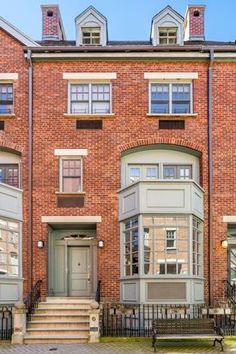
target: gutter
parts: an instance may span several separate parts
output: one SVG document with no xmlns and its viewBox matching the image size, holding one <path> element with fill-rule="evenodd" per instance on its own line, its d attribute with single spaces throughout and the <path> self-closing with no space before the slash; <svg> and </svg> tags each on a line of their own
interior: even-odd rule
<svg viewBox="0 0 236 354">
<path fill-rule="evenodd" d="M 29 165 L 28 174 L 28 246 L 29 263 L 28 266 L 28 291 L 32 290 L 32 129 L 33 107 L 33 73 L 32 60 L 31 58 L 32 54 L 31 50 L 27 50 L 27 60 L 29 64 L 28 75 L 28 86 L 29 90 L 28 99 L 29 112 L 28 119 L 28 167 Z"/>
<path fill-rule="evenodd" d="M 209 296 L 209 305 L 213 305 L 213 292 L 214 276 L 212 267 L 213 261 L 213 212 L 212 213 L 213 205 L 213 149 L 212 145 L 213 141 L 212 135 L 213 113 L 212 114 L 213 100 L 213 74 L 214 54 L 214 50 L 215 49 L 211 48 L 209 53 L 209 57 L 210 61 L 209 60 L 208 77 L 208 274 Z"/>
</svg>

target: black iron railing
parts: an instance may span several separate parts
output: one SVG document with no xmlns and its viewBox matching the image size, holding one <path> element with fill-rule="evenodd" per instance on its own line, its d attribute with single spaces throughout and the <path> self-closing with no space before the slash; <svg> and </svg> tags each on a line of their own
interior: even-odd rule
<svg viewBox="0 0 236 354">
<path fill-rule="evenodd" d="M 216 313 L 212 310 L 202 305 L 148 305 L 144 304 L 138 305 L 129 305 L 109 303 L 105 303 L 102 307 L 102 321 L 101 332 L 102 336 L 148 337 L 150 337 L 152 332 L 152 323 L 154 319 L 197 319 L 210 318 L 214 319 L 217 326 L 223 328 L 226 335 L 235 335 L 236 333 L 233 313 L 227 309 L 222 309 L 221 313 Z"/>
<path fill-rule="evenodd" d="M 232 305 L 236 306 L 236 284 L 234 281 L 232 284 L 228 281 L 226 281 L 226 295 L 228 299 L 231 303 Z"/>
<path fill-rule="evenodd" d="M 0 305 L 0 340 L 10 340 L 13 332 L 13 324 L 12 309 L 12 305 Z"/>
<path fill-rule="evenodd" d="M 95 297 L 95 301 L 99 303 L 100 303 L 101 291 L 101 280 L 98 280 L 96 293 Z"/>
<path fill-rule="evenodd" d="M 27 319 L 31 320 L 31 316 L 41 299 L 41 288 L 42 280 L 38 280 L 33 287 L 30 292 L 28 296 L 24 301 L 26 308 Z"/>
</svg>

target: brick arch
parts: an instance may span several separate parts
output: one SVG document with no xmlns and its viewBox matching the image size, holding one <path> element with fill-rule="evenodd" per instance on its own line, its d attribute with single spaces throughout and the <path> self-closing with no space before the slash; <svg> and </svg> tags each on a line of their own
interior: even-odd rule
<svg viewBox="0 0 236 354">
<path fill-rule="evenodd" d="M 23 154 L 23 150 L 21 146 L 13 142 L 8 138 L 2 137 L 0 137 L 0 151 L 4 151 L 12 153 L 19 155 L 21 155 Z"/>
<path fill-rule="evenodd" d="M 160 144 L 180 146 L 194 150 L 201 154 L 205 152 L 205 148 L 200 144 L 198 144 L 193 141 L 189 141 L 184 139 L 168 138 L 161 138 L 156 137 L 152 138 L 142 139 L 131 141 L 125 144 L 119 146 L 119 149 L 120 153 L 133 148 L 150 145 L 162 145 Z"/>
</svg>

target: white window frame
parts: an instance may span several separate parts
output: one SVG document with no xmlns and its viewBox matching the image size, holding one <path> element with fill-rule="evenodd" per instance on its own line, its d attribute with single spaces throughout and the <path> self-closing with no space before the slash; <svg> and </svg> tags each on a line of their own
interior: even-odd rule
<svg viewBox="0 0 236 354">
<path fill-rule="evenodd" d="M 98 26 L 94 27 L 90 27 L 82 26 L 81 29 L 81 31 L 82 45 L 87 46 L 96 46 L 101 45 L 101 27 Z M 94 33 L 99 33 L 99 43 L 92 43 L 93 36 L 91 35 Z M 89 39 L 90 39 L 90 43 L 84 43 L 84 31 L 86 31 L 87 29 L 87 33 L 89 33 L 90 34 Z M 93 31 L 93 30 L 97 30 L 98 31 Z"/>
<path fill-rule="evenodd" d="M 128 172 L 128 184 L 137 183 L 135 182 L 144 181 L 157 181 L 160 177 L 160 168 L 159 164 L 152 163 L 142 164 L 135 164 L 129 163 L 128 166 L 127 170 Z M 136 181 L 132 182 L 130 179 L 130 169 L 132 168 L 139 168 L 140 170 L 140 178 Z M 155 178 L 150 178 L 146 177 L 146 169 L 148 168 L 156 168 L 157 173 L 157 177 Z"/>
<path fill-rule="evenodd" d="M 177 234 L 177 229 L 175 228 L 165 228 L 166 234 L 165 240 L 165 244 L 166 250 L 176 250 Z M 174 232 L 174 238 L 172 239 L 168 239 L 167 235 L 168 231 L 170 231 Z M 167 246 L 167 241 L 169 240 L 173 240 L 174 242 L 174 246 L 172 247 Z"/>
<path fill-rule="evenodd" d="M 83 161 L 82 156 L 62 156 L 60 157 L 59 174 L 59 189 L 60 193 L 66 193 L 70 194 L 77 193 L 83 193 Z M 73 192 L 63 191 L 63 161 L 65 160 L 80 160 L 81 166 L 81 190 L 76 192 Z"/>
<path fill-rule="evenodd" d="M 193 178 L 193 165 L 189 164 L 176 164 L 166 163 L 168 164 L 163 163 L 162 168 L 163 179 L 166 180 L 192 180 Z M 165 178 L 164 175 L 164 171 L 165 167 L 171 167 L 175 168 L 176 174 L 175 178 Z M 186 168 L 189 167 L 190 169 L 190 174 L 191 178 L 180 178 L 179 172 L 180 168 Z"/>
<path fill-rule="evenodd" d="M 149 83 L 149 89 L 148 87 L 149 93 L 149 114 L 164 115 L 184 115 L 193 114 L 193 88 L 192 79 L 191 81 L 187 80 L 173 80 L 169 81 L 165 80 L 150 80 Z M 190 112 L 188 113 L 173 113 L 172 110 L 172 85 L 174 84 L 186 84 L 190 85 Z M 162 85 L 164 84 L 169 85 L 169 113 L 158 113 L 152 112 L 152 104 L 151 95 L 152 91 L 151 88 L 153 84 Z"/>
<path fill-rule="evenodd" d="M 160 27 L 158 28 L 159 44 L 162 45 L 173 45 L 177 44 L 178 34 L 178 27 Z M 169 43 L 169 39 L 171 38 L 175 38 L 175 43 Z M 169 33 L 170 31 L 171 33 L 171 31 L 175 32 L 175 37 L 171 36 L 170 38 Z M 164 33 L 165 31 L 167 35 L 162 37 L 161 38 L 160 34 L 163 30 Z M 168 43 L 160 43 L 162 38 L 163 39 L 166 38 L 167 42 Z"/>
<path fill-rule="evenodd" d="M 93 81 L 70 81 L 68 84 L 68 106 L 67 110 L 69 115 L 91 115 L 98 116 L 111 115 L 112 113 L 112 84 L 110 81 L 102 80 L 95 80 Z M 110 100 L 109 105 L 110 103 L 110 109 L 109 113 L 92 113 L 92 85 L 100 85 L 109 85 L 110 93 Z M 89 92 L 88 113 L 75 113 L 71 112 L 71 86 L 73 85 L 88 85 L 89 87 Z"/>
</svg>

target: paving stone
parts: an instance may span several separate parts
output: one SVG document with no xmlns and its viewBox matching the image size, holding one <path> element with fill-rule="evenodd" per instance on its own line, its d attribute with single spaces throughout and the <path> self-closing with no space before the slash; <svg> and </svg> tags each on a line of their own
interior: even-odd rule
<svg viewBox="0 0 236 354">
<path fill-rule="evenodd" d="M 146 342 L 129 343 L 109 343 L 87 344 L 45 344 L 23 345 L 0 344 L 0 354 L 51 354 L 110 354 L 138 354 L 153 353 L 153 349 L 151 347 L 151 339 L 150 343 Z M 192 343 L 188 345 L 179 342 L 177 343 L 161 343 L 158 348 L 158 353 L 161 354 L 179 354 L 177 353 L 186 354 L 198 353 L 200 354 L 211 353 L 213 354 L 220 353 L 220 346 L 213 347 L 210 342 L 205 345 Z M 236 343 L 233 345 L 227 346 L 224 353 L 231 354 L 236 354 Z"/>
</svg>

